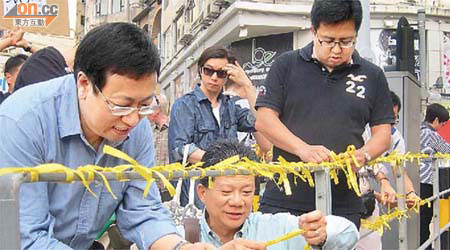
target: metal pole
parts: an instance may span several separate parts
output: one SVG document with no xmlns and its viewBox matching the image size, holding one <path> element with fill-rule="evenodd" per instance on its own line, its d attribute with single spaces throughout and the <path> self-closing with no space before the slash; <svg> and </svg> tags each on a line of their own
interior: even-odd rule
<svg viewBox="0 0 450 250">
<path fill-rule="evenodd" d="M 25 180 L 25 174 L 14 174 L 12 175 L 0 176 L 0 240 L 0 249 L 8 250 L 15 249 L 20 249 L 20 234 L 19 211 L 19 192 L 20 184 Z"/>
<path fill-rule="evenodd" d="M 360 29 L 358 33 L 356 47 L 361 56 L 366 59 L 372 62 L 374 61 L 374 54 L 372 50 L 371 51 L 370 34 L 370 5 L 369 0 L 363 0 L 361 1 L 363 13 L 363 17 Z"/>
<path fill-rule="evenodd" d="M 402 250 L 406 250 L 408 249 L 407 232 L 408 227 L 407 226 L 407 221 L 405 217 L 402 217 L 399 222 L 399 232 L 398 230 L 399 238 L 399 249 Z M 406 161 L 405 161 L 400 165 L 398 165 L 396 176 L 396 181 L 398 192 L 401 195 L 405 195 L 405 187 L 404 174 L 403 172 L 406 166 Z M 406 208 L 405 198 L 404 197 L 400 197 L 399 199 L 398 197 L 398 208 L 401 210 L 405 210 Z"/>
<path fill-rule="evenodd" d="M 428 96 L 428 89 L 429 89 L 427 77 L 427 67 L 426 44 L 426 18 L 425 9 L 418 9 L 418 18 L 419 40 L 419 45 L 420 67 L 420 74 L 421 92 L 422 106 L 426 105 L 426 99 Z"/>
<path fill-rule="evenodd" d="M 432 238 L 434 238 L 434 249 L 441 249 L 440 246 L 440 235 L 435 236 L 440 233 L 440 197 L 437 197 L 437 199 L 433 201 L 433 231 Z M 439 167 L 441 166 L 442 160 L 443 159 L 438 159 L 433 165 L 433 196 L 439 194 Z"/>
<path fill-rule="evenodd" d="M 424 241 L 424 244 L 421 244 L 423 245 L 416 250 L 424 250 L 430 245 L 433 240 L 436 240 L 433 238 L 428 239 L 425 243 Z M 449 230 L 450 226 L 450 222 L 448 223 L 440 230 L 439 235 L 439 236 L 445 232 L 445 231 Z M 435 237 L 437 237 L 436 235 Z"/>
<path fill-rule="evenodd" d="M 325 168 L 324 171 L 318 171 L 314 172 L 315 190 L 315 199 L 316 209 L 321 211 L 324 215 L 331 215 L 331 209 L 332 205 L 331 200 L 331 180 L 329 172 L 329 169 Z"/>
<path fill-rule="evenodd" d="M 130 23 L 131 23 L 131 5 L 130 0 L 126 0 L 127 8 L 127 22 Z"/>
</svg>

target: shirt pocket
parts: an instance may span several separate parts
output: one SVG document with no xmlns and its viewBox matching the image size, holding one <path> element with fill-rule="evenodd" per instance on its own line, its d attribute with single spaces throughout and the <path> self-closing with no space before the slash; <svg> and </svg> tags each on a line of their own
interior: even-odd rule
<svg viewBox="0 0 450 250">
<path fill-rule="evenodd" d="M 209 146 L 209 144 L 215 140 L 215 136 L 214 136 L 216 128 L 215 124 L 214 124 L 210 122 L 206 122 L 202 121 L 202 122 L 197 124 L 196 129 L 194 136 L 194 143 L 199 146 L 200 146 L 200 148 L 204 149 Z"/>
<path fill-rule="evenodd" d="M 231 121 L 224 121 L 223 125 L 225 130 L 225 134 L 226 138 L 236 138 L 237 134 L 238 130 L 237 132 L 238 125 L 236 119 L 231 119 Z"/>
</svg>

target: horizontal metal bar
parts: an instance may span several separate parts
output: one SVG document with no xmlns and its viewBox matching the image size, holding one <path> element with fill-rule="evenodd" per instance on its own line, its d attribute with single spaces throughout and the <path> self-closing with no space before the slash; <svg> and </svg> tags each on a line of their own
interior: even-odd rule
<svg viewBox="0 0 450 250">
<path fill-rule="evenodd" d="M 245 169 L 241 169 L 235 170 L 228 169 L 226 170 L 209 170 L 203 171 L 199 170 L 179 171 L 175 171 L 171 172 L 167 171 L 159 172 L 161 174 L 166 178 L 171 177 L 170 179 L 188 178 L 202 177 L 204 172 L 208 176 L 214 177 L 221 176 L 248 175 L 252 175 L 251 171 Z M 119 180 L 119 174 L 112 172 L 104 172 L 98 171 L 109 181 L 119 181 L 125 179 L 134 180 L 144 180 L 146 179 L 137 172 L 133 171 L 123 171 L 121 174 L 122 178 Z M 66 182 L 66 173 L 40 173 L 38 176 L 39 182 Z M 25 177 L 24 182 L 31 182 L 31 174 L 28 173 L 24 173 Z M 77 175 L 73 175 L 73 181 L 81 181 L 81 178 Z M 312 170 L 317 171 L 323 171 L 328 168 L 317 167 Z M 159 174 L 153 173 L 153 179 L 160 180 Z M 94 179 L 101 181 L 103 180 L 100 175 L 96 174 Z M 84 177 L 87 179 L 88 177 L 86 173 L 84 173 Z M 300 171 L 300 168 L 295 168 L 296 171 Z M 256 170 L 253 174 L 257 175 Z"/>
<path fill-rule="evenodd" d="M 125 171 L 121 173 L 121 179 L 119 180 L 119 174 L 110 172 L 100 172 L 108 181 L 123 181 L 124 179 L 135 180 L 145 180 L 145 178 L 137 172 L 133 171 Z M 215 177 L 220 176 L 232 176 L 237 174 L 240 175 L 251 175 L 250 171 L 246 170 L 226 170 L 222 171 L 218 170 L 207 170 L 206 173 L 207 176 Z M 39 182 L 66 182 L 66 173 L 44 173 L 39 175 Z M 187 178 L 201 177 L 203 175 L 202 171 L 196 170 L 192 170 L 190 171 L 174 171 L 172 175 L 172 179 Z M 24 182 L 31 182 L 31 175 L 27 173 Z M 171 173 L 165 171 L 160 173 L 167 179 Z M 76 175 L 73 176 L 73 181 L 81 181 L 80 177 Z M 100 175 L 96 174 L 94 179 L 101 181 L 103 180 Z M 153 178 L 158 180 L 160 179 L 159 175 L 153 173 Z M 87 180 L 87 173 L 83 175 Z"/>
<path fill-rule="evenodd" d="M 449 222 L 440 230 L 439 234 L 437 234 L 432 238 L 429 239 L 422 244 L 417 250 L 424 250 L 437 238 L 450 228 L 450 222 Z M 438 222 L 433 222 L 436 223 L 440 223 Z"/>
<path fill-rule="evenodd" d="M 445 190 L 444 190 L 439 193 L 439 194 L 432 196 L 426 199 L 430 200 L 428 201 L 433 201 L 437 199 L 437 198 L 442 196 L 448 193 L 450 193 L 450 188 Z"/>
<path fill-rule="evenodd" d="M 437 195 L 433 196 L 427 199 L 431 200 L 430 201 L 430 202 L 436 199 L 441 196 L 446 195 L 444 194 L 450 193 L 450 188 L 445 190 L 444 190 Z M 372 230 L 372 231 L 367 232 L 364 234 L 360 236 L 360 240 L 366 237 L 372 233 L 376 232 Z"/>
</svg>

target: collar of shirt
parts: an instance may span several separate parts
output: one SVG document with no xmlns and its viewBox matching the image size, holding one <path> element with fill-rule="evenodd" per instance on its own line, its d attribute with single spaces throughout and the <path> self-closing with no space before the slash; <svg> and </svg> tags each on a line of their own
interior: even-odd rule
<svg viewBox="0 0 450 250">
<path fill-rule="evenodd" d="M 300 55 L 305 61 L 312 62 L 316 61 L 319 62 L 315 54 L 314 49 L 313 42 L 310 42 L 308 45 L 301 49 L 300 49 L 299 53 Z M 362 59 L 359 54 L 356 50 L 354 50 L 351 61 L 348 63 L 351 65 L 360 65 L 362 60 Z"/>
<path fill-rule="evenodd" d="M 61 107 L 58 111 L 57 117 L 59 126 L 58 127 L 60 138 L 62 138 L 74 135 L 79 135 L 83 138 L 85 138 L 82 131 L 81 127 L 79 109 L 78 99 L 77 92 L 77 88 L 75 78 L 73 74 L 69 74 L 64 77 L 64 81 L 63 86 L 60 90 L 64 93 L 61 97 Z M 128 135 L 125 140 L 117 142 L 107 142 L 106 144 L 116 147 L 120 145 L 130 137 Z"/>
<path fill-rule="evenodd" d="M 421 125 L 421 129 L 429 129 L 433 131 L 436 131 L 431 125 L 429 122 L 425 121 L 423 121 Z"/>
<path fill-rule="evenodd" d="M 207 96 L 204 94 L 200 87 L 200 84 L 197 84 L 193 92 L 196 98 L 199 103 L 203 101 L 208 100 Z M 223 100 L 229 96 L 224 95 L 223 92 L 224 91 L 221 91 L 218 97 L 218 100 Z"/>
<path fill-rule="evenodd" d="M 58 111 L 57 117 L 58 117 L 59 130 L 60 138 L 78 134 L 82 134 L 79 113 L 79 109 L 77 93 L 77 88 L 74 75 L 67 75 L 65 80 L 63 89 L 68 89 L 68 91 L 64 91 L 65 93 L 61 99 L 61 107 Z"/>
<path fill-rule="evenodd" d="M 202 242 L 214 242 L 216 246 L 220 246 L 224 244 L 221 240 L 219 236 L 213 231 L 211 229 L 208 224 L 206 219 L 207 213 L 207 212 L 204 208 L 200 222 L 200 227 L 202 232 L 202 236 L 205 236 L 209 238 L 205 239 L 202 238 Z M 240 230 L 235 233 L 232 239 L 243 238 L 244 234 L 244 232 L 248 226 L 248 218 L 247 218 L 244 223 Z"/>
</svg>

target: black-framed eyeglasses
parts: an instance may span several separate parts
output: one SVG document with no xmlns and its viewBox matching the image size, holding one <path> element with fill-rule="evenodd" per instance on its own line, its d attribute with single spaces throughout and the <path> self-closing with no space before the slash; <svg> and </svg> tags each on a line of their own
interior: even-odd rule
<svg viewBox="0 0 450 250">
<path fill-rule="evenodd" d="M 226 78 L 228 74 L 226 71 L 222 70 L 216 70 L 206 67 L 202 67 L 202 73 L 206 75 L 211 77 L 215 73 L 216 73 L 218 78 Z"/>
<path fill-rule="evenodd" d="M 329 48 L 333 48 L 337 45 L 339 45 L 340 48 L 350 48 L 354 47 L 355 43 L 356 43 L 353 39 L 348 41 L 327 41 L 321 40 L 318 36 L 317 39 L 319 43 L 322 47 Z"/>
<path fill-rule="evenodd" d="M 100 89 L 94 84 L 95 89 L 99 92 L 102 98 L 105 102 L 113 115 L 116 116 L 126 116 L 130 114 L 135 111 L 138 111 L 139 115 L 149 115 L 154 113 L 157 107 L 157 105 L 145 105 L 141 107 L 137 108 L 133 107 L 126 107 L 118 105 L 114 103 L 104 96 Z M 152 96 L 153 99 L 156 96 Z"/>
</svg>

